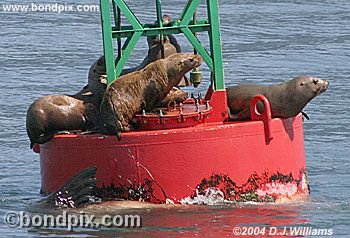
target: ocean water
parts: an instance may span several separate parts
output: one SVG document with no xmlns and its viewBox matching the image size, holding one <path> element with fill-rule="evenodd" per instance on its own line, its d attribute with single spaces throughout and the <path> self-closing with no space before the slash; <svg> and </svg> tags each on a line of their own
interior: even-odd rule
<svg viewBox="0 0 350 238">
<path fill-rule="evenodd" d="M 102 53 L 100 17 L 98 12 L 64 12 L 59 14 L 51 12 L 6 13 L 0 8 L 0 183 L 0 237 L 133 237 L 137 236 L 148 237 L 191 237 L 195 236 L 232 237 L 234 226 L 254 226 L 262 228 L 266 226 L 302 226 L 332 230 L 335 237 L 349 237 L 350 231 L 350 132 L 349 94 L 350 88 L 350 2 L 346 0 L 296 0 L 222 0 L 220 4 L 220 10 L 223 57 L 226 85 L 251 82 L 269 84 L 285 81 L 301 74 L 313 75 L 330 81 L 330 86 L 327 92 L 316 98 L 304 110 L 311 118 L 304 123 L 305 145 L 311 192 L 310 201 L 279 205 L 227 204 L 211 206 L 147 206 L 142 204 L 97 206 L 88 208 L 87 212 L 100 214 L 140 214 L 142 218 L 142 229 L 111 228 L 97 229 L 76 229 L 72 232 L 64 229 L 11 228 L 4 223 L 2 215 L 9 211 L 37 211 L 37 202 L 40 198 L 40 168 L 38 155 L 31 151 L 25 129 L 26 108 L 37 98 L 52 93 L 76 93 L 86 82 L 88 68 Z M 154 1 L 127 1 L 142 21 L 152 22 L 155 18 Z M 164 1 L 163 11 L 175 17 L 181 12 L 185 1 Z M 137 44 L 130 66 L 142 61 L 147 41 Z M 183 51 L 193 51 L 183 36 L 177 39 L 183 46 Z M 94 0 L 79 1 L 69 1 L 68 4 L 99 4 Z M 1 4 L 32 4 L 28 1 L 16 2 L 3 0 Z M 63 211 L 47 208 L 40 212 L 54 214 Z M 52 0 L 37 0 L 36 4 L 56 3 Z M 193 92 L 204 91 L 207 86 L 205 82 L 198 90 L 188 89 Z M 205 14 L 203 6 L 197 15 Z M 204 36 L 200 35 L 203 43 L 207 45 Z"/>
</svg>

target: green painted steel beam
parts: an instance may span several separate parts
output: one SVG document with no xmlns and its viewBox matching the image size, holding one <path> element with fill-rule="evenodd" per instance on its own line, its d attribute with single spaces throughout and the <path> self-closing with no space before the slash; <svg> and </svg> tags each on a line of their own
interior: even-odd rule
<svg viewBox="0 0 350 238">
<path fill-rule="evenodd" d="M 127 19 L 132 26 L 135 30 L 136 31 L 143 30 L 142 26 L 138 19 L 137 18 L 124 1 L 125 0 L 117 0 L 116 3 L 117 5 L 124 14 Z"/>
<path fill-rule="evenodd" d="M 224 81 L 224 75 L 223 70 L 221 42 L 219 16 L 219 11 L 218 0 L 207 0 L 208 17 L 211 25 L 209 33 L 210 43 L 212 58 L 214 64 L 214 68 L 213 72 L 215 77 L 214 80 L 215 90 L 225 90 Z"/>
<path fill-rule="evenodd" d="M 163 42 L 164 37 L 163 34 L 163 21 L 161 5 L 161 0 L 156 0 L 156 5 L 157 21 L 158 25 L 160 29 L 160 35 L 159 33 L 160 37 L 158 38 L 160 38 L 160 42 Z"/>
<path fill-rule="evenodd" d="M 171 25 L 167 26 L 166 24 L 163 28 L 157 27 L 157 25 L 153 24 L 146 24 L 142 25 L 143 29 L 143 33 L 142 36 L 154 36 L 159 35 L 163 32 L 165 35 L 168 34 L 178 34 L 183 33 L 181 29 L 185 28 L 189 28 L 192 33 L 198 32 L 209 31 L 210 24 L 209 24 L 207 20 L 197 20 L 197 24 L 195 25 L 184 26 L 178 25 Z M 113 38 L 126 38 L 132 36 L 134 29 L 130 26 L 122 26 L 121 30 L 119 31 L 114 27 L 112 28 L 112 32 Z"/>
<path fill-rule="evenodd" d="M 124 66 L 137 43 L 141 36 L 142 36 L 142 32 L 135 32 L 133 36 L 127 39 L 128 40 L 124 43 L 122 52 L 123 52 L 121 57 L 117 63 L 116 66 L 115 70 L 116 78 L 120 75 Z M 108 84 L 109 84 L 114 81 L 114 79 L 112 80 L 108 79 Z"/>
<path fill-rule="evenodd" d="M 213 71 L 214 70 L 212 58 L 211 57 L 207 51 L 199 41 L 197 37 L 187 28 L 182 29 L 182 30 L 187 39 L 189 40 L 194 47 L 202 57 L 203 59 L 207 64 L 211 71 Z"/>
<path fill-rule="evenodd" d="M 187 26 L 193 17 L 193 15 L 195 12 L 197 8 L 201 1 L 202 0 L 189 0 L 186 6 L 179 19 L 181 23 L 182 26 Z"/>
<path fill-rule="evenodd" d="M 180 20 L 175 20 L 170 22 L 164 23 L 163 22 L 163 27 L 166 28 L 173 26 L 177 26 L 180 25 Z M 158 26 L 158 24 L 154 23 L 147 23 L 145 24 L 141 24 L 141 25 L 144 29 L 151 28 L 157 28 Z M 209 20 L 207 19 L 197 19 L 196 22 L 196 24 L 209 24 Z M 195 25 L 193 20 L 191 20 L 188 24 L 187 26 L 181 26 L 184 27 L 190 27 Z M 132 26 L 122 26 L 122 29 L 133 29 Z"/>
<path fill-rule="evenodd" d="M 110 4 L 110 0 L 101 0 L 100 2 L 101 8 L 104 11 L 101 11 L 101 18 L 102 26 L 103 38 L 104 54 L 108 81 L 112 81 L 112 80 L 116 79 L 115 67 L 115 63 L 112 33 L 111 24 L 111 16 L 110 11 L 111 13 Z"/>
</svg>

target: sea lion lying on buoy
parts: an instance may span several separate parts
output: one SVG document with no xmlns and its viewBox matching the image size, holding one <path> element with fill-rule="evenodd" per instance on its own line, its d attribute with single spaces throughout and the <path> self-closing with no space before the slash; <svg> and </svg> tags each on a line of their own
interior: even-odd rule
<svg viewBox="0 0 350 238">
<path fill-rule="evenodd" d="M 183 76 L 189 71 L 195 67 L 198 67 L 202 61 L 202 57 L 198 55 L 178 53 L 172 55 L 167 58 L 158 60 L 146 66 L 143 70 L 134 72 L 120 77 L 108 86 L 103 98 L 100 109 L 102 119 L 108 132 L 112 134 L 116 134 L 119 140 L 121 131 L 129 131 L 130 129 L 129 124 L 135 114 L 143 109 L 147 111 L 154 109 L 156 105 L 162 101 L 171 90 L 173 86 L 177 85 Z"/>
<path fill-rule="evenodd" d="M 66 95 L 48 95 L 38 99 L 31 104 L 27 112 L 26 123 L 27 134 L 29 136 L 32 148 L 34 143 L 41 144 L 50 140 L 57 132 L 67 130 L 86 130 L 94 128 L 100 123 L 99 110 L 93 103 L 88 103 Z"/>
<path fill-rule="evenodd" d="M 90 68 L 88 78 L 88 83 L 81 91 L 74 95 L 69 96 L 65 95 L 50 95 L 42 97 L 31 104 L 27 112 L 26 122 L 27 132 L 31 143 L 30 147 L 32 148 L 34 143 L 42 144 L 48 141 L 59 131 L 74 130 L 102 130 L 102 122 L 100 118 L 99 107 L 107 83 L 105 74 L 106 70 L 104 58 L 102 55 Z"/>
<path fill-rule="evenodd" d="M 311 100 L 328 89 L 329 82 L 318 78 L 307 76 L 298 76 L 291 80 L 284 83 L 266 86 L 265 85 L 249 84 L 239 85 L 226 88 L 227 96 L 227 101 L 230 112 L 230 119 L 235 120 L 248 120 L 251 118 L 250 109 L 250 103 L 253 97 L 258 94 L 264 95 L 269 101 L 271 105 L 271 109 L 272 117 L 286 118 L 293 117 L 299 114 L 306 105 Z M 263 112 L 263 105 L 258 103 L 258 111 Z"/>
</svg>

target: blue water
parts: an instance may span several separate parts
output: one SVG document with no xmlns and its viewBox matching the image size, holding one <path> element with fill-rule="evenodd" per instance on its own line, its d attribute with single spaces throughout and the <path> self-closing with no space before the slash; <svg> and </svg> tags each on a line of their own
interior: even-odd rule
<svg viewBox="0 0 350 238">
<path fill-rule="evenodd" d="M 222 42 L 225 76 L 227 85 L 249 82 L 270 84 L 287 80 L 301 74 L 313 75 L 330 81 L 329 90 L 312 101 L 305 109 L 311 119 L 304 124 L 306 156 L 311 190 L 311 201 L 286 205 L 257 205 L 186 206 L 174 207 L 154 206 L 140 209 L 107 207 L 91 210 L 98 213 L 140 213 L 143 220 L 143 229 L 108 229 L 98 230 L 80 229 L 73 233 L 62 230 L 11 228 L 4 224 L 2 217 L 8 211 L 30 211 L 36 208 L 36 203 L 40 198 L 40 168 L 38 155 L 31 151 L 25 129 L 25 116 L 28 105 L 40 96 L 55 93 L 75 94 L 86 82 L 88 70 L 92 62 L 102 54 L 102 45 L 99 13 L 94 12 L 48 13 L 5 13 L 0 11 L 0 170 L 0 237 L 26 236 L 69 237 L 74 235 L 78 237 L 133 237 L 137 236 L 154 237 L 232 236 L 232 229 L 237 225 L 255 225 L 261 227 L 268 225 L 301 225 L 334 230 L 335 237 L 350 237 L 350 164 L 349 160 L 350 152 L 350 115 L 349 111 L 350 91 L 350 2 L 346 0 L 299 0 L 295 1 L 257 0 L 228 0 L 220 2 Z M 127 1 L 142 21 L 152 22 L 155 18 L 153 1 Z M 164 1 L 164 11 L 176 17 L 184 5 L 183 1 Z M 134 60 L 128 65 L 134 65 L 141 61 L 145 53 L 146 42 L 141 42 L 133 55 Z M 185 51 L 193 51 L 183 37 L 178 37 Z M 70 1 L 70 4 L 98 4 L 98 1 L 88 0 L 83 2 Z M 35 3 L 54 3 L 53 0 L 39 0 Z M 204 84 L 198 89 L 204 91 L 208 84 Z M 0 3 L 13 3 L 14 1 L 6 0 Z M 203 7 L 197 15 L 204 14 Z M 49 210 L 42 213 L 58 212 Z"/>
</svg>

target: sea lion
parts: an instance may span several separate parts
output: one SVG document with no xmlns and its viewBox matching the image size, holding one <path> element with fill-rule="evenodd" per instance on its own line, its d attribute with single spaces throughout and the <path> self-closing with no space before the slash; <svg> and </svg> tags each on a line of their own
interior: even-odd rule
<svg viewBox="0 0 350 238">
<path fill-rule="evenodd" d="M 96 105 L 100 105 L 103 95 L 103 94 L 107 86 L 107 82 L 106 69 L 105 60 L 104 56 L 102 56 L 94 62 L 91 66 L 89 70 L 88 77 L 88 85 L 84 86 L 82 90 L 75 94 L 71 96 L 77 99 L 82 100 L 86 102 L 92 103 Z"/>
<path fill-rule="evenodd" d="M 298 76 L 287 82 L 268 86 L 253 84 L 247 84 L 234 86 L 226 88 L 228 106 L 231 115 L 230 118 L 234 120 L 250 120 L 250 103 L 253 97 L 258 94 L 264 95 L 269 101 L 271 105 L 271 109 L 272 117 L 288 118 L 297 116 L 310 100 L 327 90 L 329 83 L 328 81 L 313 77 L 307 76 Z M 258 105 L 258 109 L 261 113 L 263 110 L 263 106 L 262 103 Z"/>
<path fill-rule="evenodd" d="M 174 35 L 170 34 L 168 35 L 164 35 L 165 40 L 171 44 L 176 48 L 176 52 L 179 53 L 181 53 L 181 47 L 178 43 Z M 147 39 L 147 41 L 149 49 L 150 49 L 155 45 L 160 43 L 160 41 L 159 36 L 148 36 Z M 162 18 L 163 22 L 163 24 L 166 24 L 172 21 L 172 19 L 170 15 L 164 14 Z M 157 23 L 156 21 L 155 23 Z"/>
<path fill-rule="evenodd" d="M 157 104 L 162 101 L 171 90 L 173 86 L 177 85 L 185 73 L 186 73 L 195 67 L 198 67 L 202 61 L 202 56 L 191 54 L 176 53 L 167 58 L 158 60 L 150 64 L 140 71 L 138 71 L 122 76 L 109 85 L 106 90 L 100 108 L 101 116 L 106 128 L 110 134 L 116 134 L 119 140 L 121 131 L 129 131 L 130 129 L 129 124 L 135 113 L 140 112 L 142 108 L 148 111 L 154 109 Z"/>
<path fill-rule="evenodd" d="M 79 92 L 73 95 L 49 95 L 40 98 L 31 104 L 27 112 L 27 117 L 26 121 L 27 129 L 27 133 L 30 139 L 32 148 L 34 143 L 42 144 L 50 140 L 58 131 L 67 130 L 102 130 L 102 122 L 100 118 L 99 109 L 103 94 L 106 88 L 107 81 L 106 76 L 106 69 L 104 57 L 102 56 L 92 64 L 89 70 L 88 79 L 88 84 Z"/>
<path fill-rule="evenodd" d="M 57 132 L 67 130 L 88 130 L 98 128 L 101 121 L 98 107 L 92 103 L 87 102 L 65 95 L 48 95 L 38 99 L 31 104 L 27 112 L 26 121 L 26 125 L 27 133 L 30 139 L 31 144 L 30 147 L 32 148 L 34 143 L 42 144 L 50 140 Z"/>
</svg>

